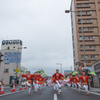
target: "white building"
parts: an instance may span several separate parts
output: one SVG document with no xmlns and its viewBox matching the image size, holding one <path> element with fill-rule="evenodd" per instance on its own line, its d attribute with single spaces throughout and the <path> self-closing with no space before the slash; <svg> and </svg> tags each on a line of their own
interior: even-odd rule
<svg viewBox="0 0 100 100">
<path fill-rule="evenodd" d="M 24 71 L 28 69 L 24 68 L 25 67 L 19 67 L 22 65 L 19 63 L 5 63 L 3 62 L 5 61 L 1 62 L 0 69 L 0 80 L 3 79 L 4 84 L 10 84 L 12 80 L 13 77 L 16 77 L 16 73 L 15 70 L 18 66 L 18 69 L 23 71 L 25 73 Z M 0 52 L 4 55 L 6 51 L 7 52 L 20 52 L 22 57 L 22 48 L 21 50 L 22 46 L 22 41 L 20 40 L 3 40 L 2 43 Z M 3 55 L 2 60 L 4 60 L 4 56 Z"/>
</svg>

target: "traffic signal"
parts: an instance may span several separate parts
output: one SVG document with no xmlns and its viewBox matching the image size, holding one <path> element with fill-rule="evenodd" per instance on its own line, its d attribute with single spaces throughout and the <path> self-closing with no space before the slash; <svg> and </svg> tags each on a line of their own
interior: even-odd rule
<svg viewBox="0 0 100 100">
<path fill-rule="evenodd" d="M 0 64 L 3 60 L 2 59 L 1 60 L 2 56 L 4 56 L 0 51 Z"/>
</svg>

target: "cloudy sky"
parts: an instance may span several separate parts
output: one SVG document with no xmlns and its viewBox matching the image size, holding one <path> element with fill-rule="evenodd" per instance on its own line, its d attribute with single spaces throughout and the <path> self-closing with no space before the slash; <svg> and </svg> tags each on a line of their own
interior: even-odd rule
<svg viewBox="0 0 100 100">
<path fill-rule="evenodd" d="M 0 0 L 0 43 L 4 38 L 4 40 L 9 39 L 19 39 L 23 41 L 23 46 L 25 46 L 28 48 L 25 50 L 23 50 L 22 57 L 22 62 L 21 60 L 22 65 L 32 72 L 32 73 L 40 69 L 43 69 L 47 75 L 52 75 L 58 67 L 59 70 L 60 66 L 55 63 L 62 63 L 62 65 L 63 71 L 71 68 L 69 67 L 72 66 L 73 66 L 73 61 L 72 46 L 71 27 L 71 23 L 70 14 L 65 14 L 65 10 L 70 9 L 70 6 L 71 0 Z"/>
</svg>

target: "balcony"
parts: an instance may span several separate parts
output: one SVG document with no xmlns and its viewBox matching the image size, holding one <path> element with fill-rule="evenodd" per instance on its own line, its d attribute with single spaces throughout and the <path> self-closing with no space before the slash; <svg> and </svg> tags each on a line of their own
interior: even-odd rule
<svg viewBox="0 0 100 100">
<path fill-rule="evenodd" d="M 90 5 L 86 6 L 77 6 L 76 4 L 76 8 L 80 8 L 78 9 L 83 8 L 90 8 L 91 6 Z"/>
<path fill-rule="evenodd" d="M 84 39 L 85 42 L 91 42 L 95 41 L 95 39 Z M 83 40 L 78 40 L 81 42 L 83 42 Z"/>
<path fill-rule="evenodd" d="M 95 49 L 85 49 L 85 51 L 95 51 Z M 84 49 L 80 49 L 80 51 L 84 51 Z"/>
<path fill-rule="evenodd" d="M 84 24 L 92 24 L 92 22 L 82 22 Z M 76 24 L 81 24 L 81 22 L 79 22 Z"/>
<path fill-rule="evenodd" d="M 100 43 L 98 42 L 85 42 L 85 45 L 100 45 Z M 83 45 L 83 43 L 81 41 L 79 45 Z"/>
<path fill-rule="evenodd" d="M 84 33 L 92 33 L 94 31 L 92 30 L 83 30 Z M 82 30 L 77 31 L 80 33 L 82 33 Z"/>
</svg>

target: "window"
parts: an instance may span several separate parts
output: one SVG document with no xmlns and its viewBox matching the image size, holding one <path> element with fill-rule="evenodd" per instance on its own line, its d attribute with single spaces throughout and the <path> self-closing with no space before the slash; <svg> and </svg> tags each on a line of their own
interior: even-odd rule
<svg viewBox="0 0 100 100">
<path fill-rule="evenodd" d="M 4 73 L 8 73 L 9 71 L 9 69 L 4 69 Z"/>
<path fill-rule="evenodd" d="M 78 15 L 84 14 L 83 13 L 83 12 L 78 11 Z"/>
<path fill-rule="evenodd" d="M 80 23 L 85 21 L 83 20 L 78 19 L 79 24 Z"/>
<path fill-rule="evenodd" d="M 93 36 L 91 36 L 87 37 L 91 40 L 93 39 Z"/>
<path fill-rule="evenodd" d="M 90 30 L 91 32 L 92 28 L 88 28 L 87 28 L 89 32 Z"/>
<path fill-rule="evenodd" d="M 88 19 L 87 22 L 91 22 L 92 21 Z"/>
<path fill-rule="evenodd" d="M 89 6 L 91 4 L 85 4 L 85 6 Z"/>
<path fill-rule="evenodd" d="M 15 69 L 12 70 L 15 72 Z"/>
<path fill-rule="evenodd" d="M 93 59 L 95 58 L 95 55 L 93 55 L 89 56 Z"/>
<path fill-rule="evenodd" d="M 77 4 L 77 7 L 81 7 L 83 5 L 81 4 Z"/>
<path fill-rule="evenodd" d="M 94 49 L 94 46 L 90 45 L 92 46 L 89 46 L 89 48 Z"/>
<path fill-rule="evenodd" d="M 84 59 L 84 55 L 81 55 L 81 59 Z M 85 56 L 86 58 L 87 60 L 87 56 Z"/>
<path fill-rule="evenodd" d="M 79 40 L 83 40 L 83 37 L 79 37 Z M 85 40 L 85 37 L 84 38 Z"/>
<path fill-rule="evenodd" d="M 16 46 L 12 47 L 15 48 L 15 47 Z"/>
<path fill-rule="evenodd" d="M 90 14 L 89 10 L 88 12 L 87 10 L 86 14 Z"/>
<path fill-rule="evenodd" d="M 80 48 L 83 49 L 83 45 L 80 45 Z M 86 45 L 85 48 L 86 50 Z"/>
<path fill-rule="evenodd" d="M 79 31 L 82 31 L 82 28 L 79 28 Z M 83 29 L 84 31 L 84 28 Z"/>
</svg>

